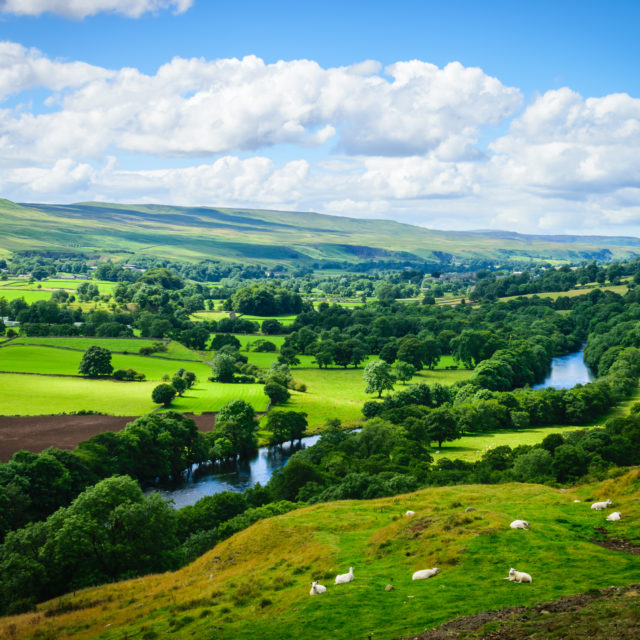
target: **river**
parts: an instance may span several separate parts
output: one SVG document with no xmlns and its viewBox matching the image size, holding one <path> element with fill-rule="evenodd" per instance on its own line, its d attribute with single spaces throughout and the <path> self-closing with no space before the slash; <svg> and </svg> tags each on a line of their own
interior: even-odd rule
<svg viewBox="0 0 640 640">
<path fill-rule="evenodd" d="M 566 389 L 574 387 L 577 384 L 584 384 L 593 381 L 595 377 L 588 368 L 585 363 L 583 357 L 583 350 L 564 356 L 553 358 L 551 365 L 551 371 L 544 381 L 532 387 L 534 389 L 540 389 L 551 387 L 558 389 Z"/>
<path fill-rule="evenodd" d="M 303 438 L 300 442 L 296 441 L 292 449 L 289 443 L 275 447 L 261 447 L 254 458 L 233 463 L 219 472 L 211 472 L 216 467 L 194 465 L 191 476 L 183 482 L 159 489 L 154 488 L 150 491 L 157 491 L 167 500 L 172 499 L 176 508 L 194 504 L 200 498 L 225 491 L 242 492 L 258 483 L 264 486 L 268 481 L 275 470 L 284 466 L 292 454 L 300 449 L 315 444 L 321 436 L 315 435 Z"/>
</svg>

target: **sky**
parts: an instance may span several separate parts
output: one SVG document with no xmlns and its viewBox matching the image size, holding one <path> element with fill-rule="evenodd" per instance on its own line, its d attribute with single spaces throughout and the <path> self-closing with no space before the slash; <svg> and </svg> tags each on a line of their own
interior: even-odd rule
<svg viewBox="0 0 640 640">
<path fill-rule="evenodd" d="M 636 0 L 568 0 L 517 2 L 511 0 L 333 1 L 246 0 L 242 3 L 213 0 L 0 0 L 0 196 L 18 202 L 62 203 L 96 201 L 309 211 L 354 217 L 391 219 L 440 230 L 499 229 L 538 234 L 640 235 L 640 3 Z"/>
</svg>

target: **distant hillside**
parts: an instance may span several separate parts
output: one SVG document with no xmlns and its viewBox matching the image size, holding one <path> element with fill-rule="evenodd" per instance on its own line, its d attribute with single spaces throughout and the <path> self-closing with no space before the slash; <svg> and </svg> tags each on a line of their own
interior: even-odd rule
<svg viewBox="0 0 640 640">
<path fill-rule="evenodd" d="M 104 253 L 126 252 L 195 261 L 206 258 L 270 264 L 292 262 L 392 260 L 397 261 L 445 263 L 473 260 L 542 260 L 577 261 L 585 259 L 605 260 L 640 255 L 640 239 L 568 236 L 529 236 L 507 232 L 459 232 L 437 231 L 386 220 L 368 220 L 302 212 L 223 209 L 204 207 L 177 207 L 158 205 L 132 205 L 97 203 L 83 203 L 68 205 L 42 204 L 17 204 L 0 199 L 0 250 L 23 250 L 76 251 Z"/>
<path fill-rule="evenodd" d="M 496 610 L 552 601 L 573 594 L 640 582 L 638 555 L 640 472 L 633 470 L 617 478 L 568 490 L 530 484 L 476 485 L 434 488 L 389 498 L 319 504 L 260 521 L 223 542 L 182 570 L 79 591 L 38 606 L 38 612 L 0 619 L 0 638 L 67 638 L 73 640 L 139 638 L 149 640 L 160 637 L 235 640 L 298 640 L 302 638 L 387 639 L 413 637 L 446 621 L 487 611 L 482 622 L 506 620 Z M 621 522 L 607 523 L 606 513 L 590 510 L 590 502 L 610 498 L 623 515 Z M 533 584 L 519 584 L 505 580 L 510 567 L 532 574 Z M 441 573 L 427 581 L 411 581 L 414 570 L 438 567 Z M 348 571 L 353 565 L 355 581 L 334 587 L 333 576 Z M 526 518 L 531 524 L 531 530 L 511 530 L 508 525 L 514 518 Z M 312 597 L 308 596 L 312 579 L 327 586 L 327 593 Z M 606 640 L 614 636 L 598 634 L 595 626 L 588 638 Z M 636 541 L 622 546 L 614 540 L 619 538 Z M 413 518 L 403 515 L 408 508 L 415 511 Z"/>
</svg>

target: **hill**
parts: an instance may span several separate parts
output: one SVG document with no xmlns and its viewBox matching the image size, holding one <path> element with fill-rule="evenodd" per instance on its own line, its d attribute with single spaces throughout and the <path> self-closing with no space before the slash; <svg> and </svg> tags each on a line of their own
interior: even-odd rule
<svg viewBox="0 0 640 640">
<path fill-rule="evenodd" d="M 302 637 L 361 638 L 389 639 L 414 636 L 454 618 L 507 608 L 524 607 L 595 589 L 640 582 L 640 568 L 633 544 L 616 543 L 614 538 L 638 538 L 640 471 L 635 469 L 619 477 L 566 491 L 533 484 L 479 485 L 433 488 L 406 495 L 368 501 L 345 501 L 311 506 L 258 522 L 223 542 L 184 569 L 74 593 L 41 605 L 37 612 L 0 620 L 0 636 L 10 638 L 35 638 L 110 639 L 163 637 L 213 639 L 296 639 Z M 589 502 L 610 496 L 616 509 L 624 513 L 622 522 L 607 523 L 604 512 L 591 511 Z M 505 580 L 510 566 L 533 574 L 533 584 L 518 584 Z M 440 574 L 430 580 L 411 582 L 413 570 L 439 566 Z M 346 571 L 353 565 L 356 580 L 346 585 L 333 586 L 333 576 Z M 532 523 L 530 531 L 510 530 L 509 521 L 524 517 Z M 308 595 L 312 579 L 327 585 L 327 593 L 312 598 Z M 415 517 L 405 517 L 406 509 L 414 509 Z"/>
<path fill-rule="evenodd" d="M 56 252 L 72 252 L 142 254 L 188 260 L 208 258 L 270 264 L 332 260 L 355 262 L 366 260 L 421 261 L 448 263 L 457 260 L 547 260 L 578 261 L 584 259 L 604 260 L 640 255 L 640 238 L 561 236 L 529 236 L 506 232 L 457 232 L 432 230 L 386 220 L 369 220 L 302 212 L 228 209 L 224 208 L 84 203 L 66 205 L 46 204 L 18 204 L 0 199 L 1 250 L 40 250 Z"/>
</svg>

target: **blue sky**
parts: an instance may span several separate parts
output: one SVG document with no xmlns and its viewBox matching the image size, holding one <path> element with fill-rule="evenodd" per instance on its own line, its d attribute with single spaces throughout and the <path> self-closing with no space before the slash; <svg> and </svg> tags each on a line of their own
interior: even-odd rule
<svg viewBox="0 0 640 640">
<path fill-rule="evenodd" d="M 310 210 L 343 215 L 390 218 L 434 228 L 500 228 L 539 233 L 602 233 L 610 235 L 640 235 L 640 172 L 636 151 L 640 145 L 639 1 L 568 1 L 328 2 L 249 1 L 241 3 L 198 0 L 0 0 L 0 195 L 18 201 L 69 202 L 88 199 Z"/>
</svg>

